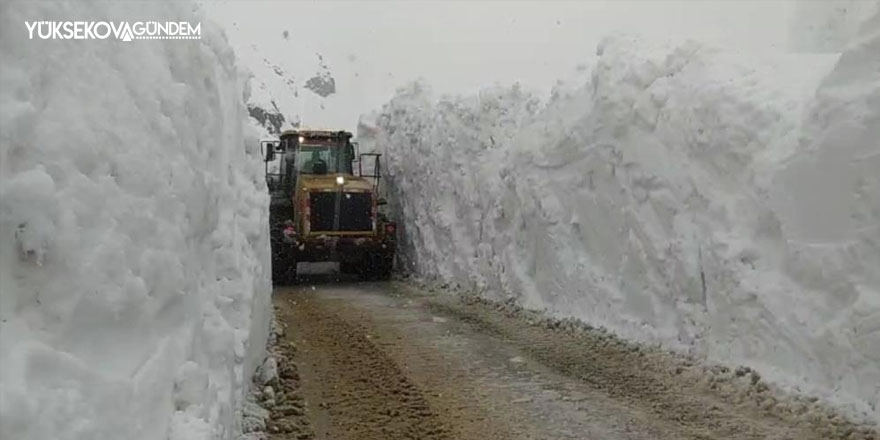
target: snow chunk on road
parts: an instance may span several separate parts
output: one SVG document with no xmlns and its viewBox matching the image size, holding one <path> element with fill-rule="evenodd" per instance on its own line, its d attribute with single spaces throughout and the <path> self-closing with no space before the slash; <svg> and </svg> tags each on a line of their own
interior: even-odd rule
<svg viewBox="0 0 880 440">
<path fill-rule="evenodd" d="M 26 440 L 63 439 L 230 439 L 240 430 L 238 413 L 252 373 L 262 359 L 269 325 L 269 247 L 267 235 L 267 201 L 257 145 L 245 145 L 242 80 L 225 37 L 189 3 L 130 4 L 55 2 L 3 4 L 0 24 L 0 242 L 0 438 Z M 150 19 L 201 22 L 202 40 L 133 41 L 97 40 L 28 40 L 24 20 L 80 20 L 92 17 L 116 22 Z"/>
</svg>

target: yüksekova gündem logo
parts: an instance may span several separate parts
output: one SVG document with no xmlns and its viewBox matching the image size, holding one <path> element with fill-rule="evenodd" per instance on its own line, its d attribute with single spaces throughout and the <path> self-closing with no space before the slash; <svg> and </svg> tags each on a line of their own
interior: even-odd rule
<svg viewBox="0 0 880 440">
<path fill-rule="evenodd" d="M 192 24 L 187 22 L 159 22 L 155 21 L 135 22 L 81 21 L 39 21 L 29 22 L 25 21 L 30 39 L 57 40 L 96 40 L 115 39 L 123 41 L 159 39 L 163 40 L 184 39 L 201 39 L 201 23 Z"/>
</svg>

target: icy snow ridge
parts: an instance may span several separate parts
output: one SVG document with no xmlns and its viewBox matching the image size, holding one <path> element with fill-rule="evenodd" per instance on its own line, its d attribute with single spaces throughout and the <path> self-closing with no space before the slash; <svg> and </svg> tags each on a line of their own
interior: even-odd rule
<svg viewBox="0 0 880 440">
<path fill-rule="evenodd" d="M 57 2 L 0 5 L 0 83 L 0 351 L 0 438 L 17 440 L 228 439 L 237 434 L 240 410 L 251 375 L 263 357 L 268 328 L 270 286 L 266 198 L 256 141 L 245 144 L 242 79 L 223 34 L 190 5 L 177 3 L 133 4 Z M 97 17 L 113 21 L 155 19 L 201 22 L 202 41 L 70 41 L 28 40 L 22 22 L 36 19 L 67 20 Z"/>
<path fill-rule="evenodd" d="M 599 46 L 597 59 L 580 82 L 559 85 L 546 105 L 518 87 L 486 90 L 477 97 L 433 99 L 423 83 L 401 90 L 376 119 L 375 142 L 386 149 L 391 205 L 402 224 L 401 265 L 417 273 L 497 297 L 515 297 L 522 305 L 604 326 L 626 338 L 699 354 L 713 361 L 751 366 L 778 384 L 823 397 L 869 419 L 880 420 L 880 229 L 880 143 L 880 86 L 874 54 L 880 53 L 876 32 L 843 55 L 789 55 L 772 58 L 748 58 L 690 43 L 658 47 L 627 37 L 608 38 Z"/>
</svg>

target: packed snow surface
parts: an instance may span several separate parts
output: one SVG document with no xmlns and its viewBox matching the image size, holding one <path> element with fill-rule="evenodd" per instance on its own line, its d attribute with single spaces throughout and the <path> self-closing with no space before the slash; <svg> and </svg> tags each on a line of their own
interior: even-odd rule
<svg viewBox="0 0 880 440">
<path fill-rule="evenodd" d="M 252 372 L 262 360 L 269 324 L 269 257 L 266 196 L 257 142 L 247 142 L 242 76 L 224 36 L 191 5 L 176 3 L 142 3 L 16 2 L 0 6 L 0 270 L 0 438 L 22 440 L 87 440 L 228 439 L 237 434 L 240 410 Z M 201 21 L 202 40 L 133 41 L 99 40 L 28 40 L 24 20 Z"/>
<path fill-rule="evenodd" d="M 716 362 L 749 365 L 777 384 L 828 399 L 858 417 L 880 420 L 880 145 L 879 15 L 857 43 L 841 54 L 805 54 L 756 57 L 725 52 L 692 42 L 661 46 L 622 36 L 607 38 L 599 45 L 595 61 L 571 80 L 558 84 L 547 103 L 520 87 L 487 89 L 475 97 L 434 99 L 424 83 L 402 89 L 360 133 L 386 152 L 390 206 L 403 226 L 399 265 L 417 274 L 500 298 L 514 298 L 523 305 L 603 326 L 627 338 L 689 352 Z"/>
</svg>

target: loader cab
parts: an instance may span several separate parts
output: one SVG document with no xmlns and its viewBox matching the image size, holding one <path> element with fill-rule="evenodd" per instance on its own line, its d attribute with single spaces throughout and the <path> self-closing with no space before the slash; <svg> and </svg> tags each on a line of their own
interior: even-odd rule
<svg viewBox="0 0 880 440">
<path fill-rule="evenodd" d="M 265 173 L 270 193 L 289 193 L 295 188 L 298 175 L 318 176 L 323 175 L 354 175 L 354 163 L 357 159 L 356 144 L 351 142 L 352 133 L 342 131 L 337 132 L 331 131 L 288 130 L 281 134 L 280 139 L 276 141 L 262 141 L 262 148 L 265 165 Z"/>
<path fill-rule="evenodd" d="M 344 174 L 353 175 L 352 163 L 353 155 L 350 151 L 351 147 L 350 143 L 327 142 L 322 140 L 306 139 L 295 144 L 295 156 L 296 171 L 300 174 L 322 175 L 331 174 Z"/>
</svg>

